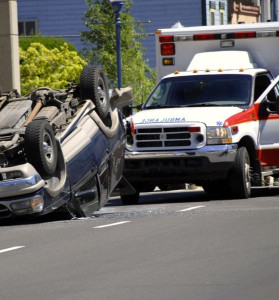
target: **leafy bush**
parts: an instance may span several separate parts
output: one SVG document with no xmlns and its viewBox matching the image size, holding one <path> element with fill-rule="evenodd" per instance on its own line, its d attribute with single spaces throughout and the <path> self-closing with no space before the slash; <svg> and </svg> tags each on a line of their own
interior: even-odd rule
<svg viewBox="0 0 279 300">
<path fill-rule="evenodd" d="M 39 87 L 45 86 L 57 89 L 64 89 L 70 82 L 79 82 L 80 74 L 86 63 L 79 55 L 76 51 L 71 50 L 68 43 L 49 49 L 41 43 L 32 43 L 25 49 L 20 47 L 20 62 L 21 84 L 22 95 L 26 94 Z"/>
<path fill-rule="evenodd" d="M 58 49 L 66 43 L 68 44 L 68 47 L 70 51 L 77 51 L 75 45 L 72 44 L 61 38 L 47 37 L 41 36 L 21 37 L 20 35 L 19 41 L 19 45 L 21 49 L 26 51 L 30 46 L 31 44 L 35 43 L 39 43 L 43 45 L 48 49 L 50 50 L 56 48 Z"/>
</svg>

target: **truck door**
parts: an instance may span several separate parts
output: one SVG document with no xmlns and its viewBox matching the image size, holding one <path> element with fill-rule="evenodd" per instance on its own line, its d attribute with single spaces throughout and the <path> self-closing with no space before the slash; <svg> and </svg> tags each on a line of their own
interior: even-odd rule
<svg viewBox="0 0 279 300">
<path fill-rule="evenodd" d="M 279 76 L 277 76 L 275 80 L 273 80 L 261 94 L 255 102 L 255 106 L 258 107 L 259 130 L 258 137 L 258 155 L 261 162 L 262 166 L 279 166 L 279 112 L 278 108 L 279 94 Z M 255 84 L 255 97 L 257 97 L 257 92 L 257 87 Z M 264 78 L 259 78 L 264 80 L 261 82 L 266 82 Z M 257 78 L 256 81 L 257 84 Z"/>
</svg>

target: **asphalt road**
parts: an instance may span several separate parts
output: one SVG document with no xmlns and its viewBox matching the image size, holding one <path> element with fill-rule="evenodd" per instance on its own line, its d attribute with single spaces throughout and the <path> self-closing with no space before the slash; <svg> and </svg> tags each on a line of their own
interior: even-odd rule
<svg viewBox="0 0 279 300">
<path fill-rule="evenodd" d="M 141 204 L 137 206 L 122 206 L 119 197 L 112 198 L 108 205 L 91 218 L 68 220 L 60 215 L 53 215 L 36 222 L 7 222 L 1 224 L 0 235 L 0 300 L 10 300 L 87 299 L 139 300 L 148 299 L 184 299 L 197 300 L 240 299 L 279 300 L 279 191 L 267 194 L 258 194 L 249 200 L 226 200 L 213 198 L 209 199 L 203 191 L 176 191 L 166 193 L 158 192 L 145 194 L 141 199 Z"/>
</svg>

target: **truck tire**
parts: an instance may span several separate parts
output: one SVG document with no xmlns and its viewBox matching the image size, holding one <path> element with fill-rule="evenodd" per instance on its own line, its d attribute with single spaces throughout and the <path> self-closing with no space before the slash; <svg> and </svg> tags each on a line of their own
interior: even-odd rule
<svg viewBox="0 0 279 300">
<path fill-rule="evenodd" d="M 248 152 L 246 148 L 244 147 L 240 147 L 237 152 L 235 160 L 232 168 L 229 175 L 228 181 L 230 185 L 231 192 L 231 196 L 238 199 L 249 198 L 251 194 L 251 185 L 250 164 L 250 160 Z"/>
<path fill-rule="evenodd" d="M 33 165 L 38 172 L 41 176 L 46 176 L 51 175 L 55 172 L 57 164 L 58 156 L 58 151 L 55 136 L 53 130 L 51 126 L 47 121 L 43 120 L 37 120 L 29 123 L 26 128 L 25 135 L 25 151 L 28 162 Z"/>
<path fill-rule="evenodd" d="M 107 118 L 110 109 L 109 94 L 108 85 L 104 71 L 98 66 L 86 65 L 83 69 L 81 73 L 80 82 L 80 92 L 82 100 L 90 99 L 96 107 L 96 111 L 103 121 Z"/>
<path fill-rule="evenodd" d="M 139 192 L 135 192 L 137 193 L 126 195 L 121 195 L 121 198 L 123 205 L 137 205 L 139 201 Z"/>
</svg>

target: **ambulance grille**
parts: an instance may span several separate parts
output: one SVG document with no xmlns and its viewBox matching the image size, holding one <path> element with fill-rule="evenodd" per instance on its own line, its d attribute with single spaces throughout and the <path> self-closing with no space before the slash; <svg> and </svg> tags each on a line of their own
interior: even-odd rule
<svg viewBox="0 0 279 300">
<path fill-rule="evenodd" d="M 135 134 L 136 140 L 135 138 L 137 148 L 173 148 L 180 147 L 178 148 L 188 147 L 192 145 L 191 138 L 191 134 L 188 127 L 175 127 L 171 128 L 167 127 L 168 128 L 159 128 L 137 129 L 136 136 Z"/>
</svg>

